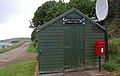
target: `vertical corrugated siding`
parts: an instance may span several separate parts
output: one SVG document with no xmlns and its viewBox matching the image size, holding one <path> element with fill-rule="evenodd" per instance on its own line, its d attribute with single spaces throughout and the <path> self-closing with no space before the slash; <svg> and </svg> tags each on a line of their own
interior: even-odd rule
<svg viewBox="0 0 120 76">
<path fill-rule="evenodd" d="M 88 23 L 85 27 L 85 66 L 87 69 L 90 68 L 97 68 L 98 64 L 98 60 L 99 62 L 98 57 L 99 56 L 95 55 L 95 41 L 98 40 L 104 40 L 105 38 L 105 33 L 100 29 L 94 25 L 90 23 Z M 101 58 L 104 59 L 104 57 Z"/>
<path fill-rule="evenodd" d="M 81 49 L 84 48 L 84 26 L 86 25 L 78 24 L 64 24 L 64 69 L 66 70 L 70 70 L 68 71 L 73 70 L 80 69 L 84 67 L 84 51 Z M 81 18 L 83 17 L 78 14 L 74 12 L 66 16 L 66 18 Z"/>
<path fill-rule="evenodd" d="M 84 26 L 82 26 L 75 24 L 77 25 L 71 26 L 67 25 L 65 30 L 64 39 L 64 65 L 65 69 L 71 70 L 70 69 L 72 70 L 78 68 L 76 69 L 80 69 L 83 68 L 84 62 L 84 50 L 83 52 L 84 44 Z"/>
<path fill-rule="evenodd" d="M 64 31 L 62 30 L 62 26 L 60 26 L 60 23 L 56 22 L 58 23 L 56 23 L 49 27 L 48 25 L 48 27 L 44 29 L 39 32 L 39 48 L 42 52 L 40 55 L 40 72 L 46 71 L 47 72 L 54 72 L 61 71 L 62 69 L 64 60 L 63 59 L 64 55 L 63 57 L 64 54 L 63 49 L 63 39 Z M 58 25 L 59 23 L 59 27 Z"/>
</svg>

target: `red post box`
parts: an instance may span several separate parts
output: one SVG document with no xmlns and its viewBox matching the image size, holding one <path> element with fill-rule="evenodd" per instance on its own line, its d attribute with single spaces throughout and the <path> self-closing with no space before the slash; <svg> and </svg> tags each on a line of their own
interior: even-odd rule
<svg viewBox="0 0 120 76">
<path fill-rule="evenodd" d="M 96 40 L 96 54 L 99 56 L 104 56 L 106 52 L 106 48 L 105 44 L 106 46 L 105 40 Z"/>
</svg>

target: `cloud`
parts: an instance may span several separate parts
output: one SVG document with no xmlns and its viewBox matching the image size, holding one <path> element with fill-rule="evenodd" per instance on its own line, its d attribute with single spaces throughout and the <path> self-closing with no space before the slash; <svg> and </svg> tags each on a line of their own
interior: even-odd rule
<svg viewBox="0 0 120 76">
<path fill-rule="evenodd" d="M 0 24 L 3 23 L 8 22 L 11 16 L 15 15 L 32 13 L 35 14 L 33 13 L 37 10 L 37 6 L 38 7 L 47 1 L 51 1 L 49 0 L 0 0 Z M 70 0 L 65 0 L 67 2 Z M 58 1 L 60 0 L 55 0 Z"/>
<path fill-rule="evenodd" d="M 30 13 L 28 12 L 30 9 L 32 4 L 32 0 L 0 0 L 0 23 L 3 23 L 8 22 L 11 16 L 16 15 Z M 30 3 L 30 1 L 31 1 L 31 2 Z"/>
<path fill-rule="evenodd" d="M 33 30 L 34 29 L 30 29 L 29 26 L 29 18 L 22 15 L 19 16 L 15 15 L 13 16 L 12 16 L 8 22 L 3 24 L 1 24 L 0 29 L 0 40 L 12 38 L 23 37 L 31 37 L 31 33 Z M 23 18 L 24 16 L 24 20 Z"/>
<path fill-rule="evenodd" d="M 34 29 L 30 29 L 29 26 L 30 26 L 29 21 L 30 20 L 33 18 L 34 14 L 38 7 L 47 1 L 51 1 L 49 0 L 0 0 L 0 40 L 12 38 L 21 37 L 30 37 L 33 30 Z"/>
<path fill-rule="evenodd" d="M 21 37 L 29 37 L 31 36 L 31 32 L 34 30 L 29 28 L 30 24 L 29 25 L 29 20 L 33 18 L 34 14 L 34 13 L 37 9 L 42 3 L 41 4 L 41 0 L 0 0 L 0 40 L 12 38 Z"/>
<path fill-rule="evenodd" d="M 10 16 L 19 12 L 18 8 L 17 8 L 15 3 L 16 3 L 17 0 L 16 1 L 14 0 L 0 0 L 0 23 L 7 22 L 8 21 Z M 15 2 L 14 3 L 14 1 L 15 1 Z"/>
</svg>

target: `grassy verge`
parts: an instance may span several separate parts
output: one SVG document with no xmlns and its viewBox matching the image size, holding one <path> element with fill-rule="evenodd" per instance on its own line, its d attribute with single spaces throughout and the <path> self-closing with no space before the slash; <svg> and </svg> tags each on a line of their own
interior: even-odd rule
<svg viewBox="0 0 120 76">
<path fill-rule="evenodd" d="M 117 45 L 117 47 L 120 53 L 120 38 L 114 38 L 110 41 L 114 42 L 115 45 Z"/>
<path fill-rule="evenodd" d="M 33 42 L 32 41 L 27 50 L 29 52 L 37 53 L 37 48 L 35 47 Z"/>
<path fill-rule="evenodd" d="M 120 74 L 115 75 L 118 76 L 120 76 Z"/>
<path fill-rule="evenodd" d="M 35 69 L 36 63 L 36 61 L 34 60 L 30 61 L 21 62 L 16 64 L 10 65 L 4 68 L 1 68 L 0 71 L 0 76 L 34 76 Z"/>
<path fill-rule="evenodd" d="M 9 47 L 0 49 L 0 53 L 3 53 L 14 49 L 19 47 L 25 43 L 26 42 L 20 42 L 14 45 L 10 46 Z"/>
<path fill-rule="evenodd" d="M 104 68 L 109 71 L 113 71 L 120 72 L 120 38 L 114 38 L 110 40 L 109 43 L 109 62 L 104 64 L 103 65 Z"/>
</svg>

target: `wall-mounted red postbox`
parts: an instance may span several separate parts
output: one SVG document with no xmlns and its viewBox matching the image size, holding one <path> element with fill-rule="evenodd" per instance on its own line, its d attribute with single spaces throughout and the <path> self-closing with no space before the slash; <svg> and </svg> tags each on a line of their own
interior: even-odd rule
<svg viewBox="0 0 120 76">
<path fill-rule="evenodd" d="M 106 52 L 106 45 L 105 40 L 96 40 L 96 54 L 99 56 L 104 56 Z"/>
</svg>

